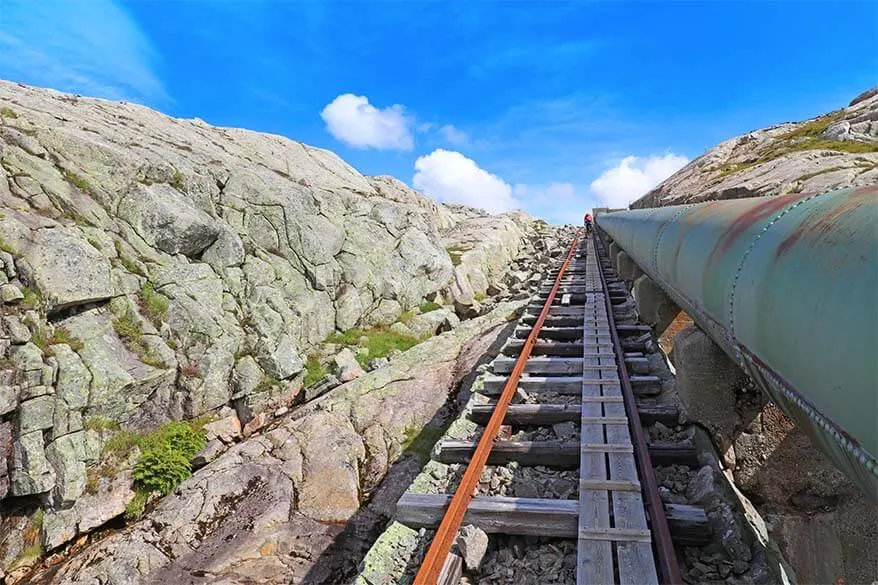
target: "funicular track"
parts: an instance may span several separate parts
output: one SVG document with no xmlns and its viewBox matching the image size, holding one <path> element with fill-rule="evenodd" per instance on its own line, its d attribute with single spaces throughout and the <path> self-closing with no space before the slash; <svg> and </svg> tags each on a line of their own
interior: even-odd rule
<svg viewBox="0 0 878 585">
<path fill-rule="evenodd" d="M 631 324 L 616 325 L 615 313 L 627 310 L 631 297 L 614 275 L 598 238 L 576 236 L 561 264 L 551 270 L 491 368 L 480 389 L 491 402 L 471 408 L 467 417 L 484 427 L 478 441 L 443 440 L 436 448 L 439 462 L 468 464 L 454 494 L 404 494 L 397 504 L 397 520 L 413 526 L 438 527 L 413 583 L 454 585 L 460 581 L 462 560 L 452 549 L 462 524 L 474 524 L 489 533 L 563 538 L 576 541 L 576 584 L 616 584 L 681 583 L 666 511 L 674 523 L 687 513 L 661 503 L 652 466 L 694 458 L 690 448 L 647 443 L 641 424 L 657 414 L 634 400 L 657 382 L 654 376 L 628 375 L 642 370 L 644 336 L 650 328 Z M 474 495 L 486 466 L 509 464 L 578 471 L 578 500 Z M 571 422 L 578 426 L 578 436 L 569 440 L 510 440 L 510 428 L 537 428 Z M 536 397 L 536 402 L 511 404 L 522 395 Z"/>
</svg>

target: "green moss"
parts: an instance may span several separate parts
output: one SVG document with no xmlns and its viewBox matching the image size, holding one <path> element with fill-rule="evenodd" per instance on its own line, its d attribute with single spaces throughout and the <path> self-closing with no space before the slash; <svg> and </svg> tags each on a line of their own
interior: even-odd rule
<svg viewBox="0 0 878 585">
<path fill-rule="evenodd" d="M 735 163 L 725 162 L 717 169 L 721 178 L 745 170 L 754 166 L 759 163 L 755 162 Z"/>
<path fill-rule="evenodd" d="M 844 117 L 844 110 L 835 112 L 819 117 L 814 120 L 807 122 L 784 134 L 780 137 L 781 139 L 814 138 L 818 137 L 827 130 L 830 125 Z"/>
<path fill-rule="evenodd" d="M 131 431 L 123 430 L 115 433 L 103 447 L 102 452 L 105 455 L 125 455 L 140 444 L 141 436 Z"/>
<path fill-rule="evenodd" d="M 44 552 L 41 543 L 38 541 L 27 545 L 23 548 L 10 567 L 11 570 L 27 565 L 30 561 L 42 557 Z"/>
<path fill-rule="evenodd" d="M 329 335 L 325 341 L 336 344 L 351 345 L 358 345 L 359 339 L 365 335 L 365 330 L 358 328 L 352 328 L 342 332 L 335 332 Z"/>
<path fill-rule="evenodd" d="M 417 313 L 413 310 L 409 310 L 400 314 L 398 321 L 402 323 L 407 325 L 411 323 Z"/>
<path fill-rule="evenodd" d="M 67 344 L 72 350 L 77 352 L 83 349 L 83 342 L 74 336 L 65 327 L 57 327 L 51 335 L 48 335 L 47 328 L 41 327 L 32 338 L 33 343 L 49 355 L 51 355 L 50 346 L 61 344 Z"/>
<path fill-rule="evenodd" d="M 31 519 L 32 524 L 34 528 L 38 531 L 42 529 L 43 524 L 45 517 L 45 513 L 43 508 L 38 508 Z"/>
<path fill-rule="evenodd" d="M 434 311 L 442 308 L 442 305 L 431 301 L 426 301 L 420 305 L 419 309 L 422 314 Z"/>
<path fill-rule="evenodd" d="M 270 392 L 272 388 L 280 384 L 280 380 L 273 376 L 267 375 L 263 375 L 260 381 L 257 385 L 254 391 L 257 393 L 266 393 Z"/>
<path fill-rule="evenodd" d="M 27 308 L 34 309 L 40 309 L 43 305 L 43 300 L 41 294 L 35 289 L 27 287 L 23 287 L 21 291 L 24 297 L 21 301 L 21 304 Z"/>
<path fill-rule="evenodd" d="M 5 106 L 0 109 L 0 117 L 14 119 L 18 118 L 17 113 L 10 108 Z"/>
<path fill-rule="evenodd" d="M 206 433 L 203 426 L 209 419 L 200 419 L 193 421 L 176 421 L 164 424 L 150 433 L 141 435 L 130 431 L 118 431 L 106 444 L 103 451 L 104 455 L 112 455 L 123 456 L 138 447 L 141 452 L 133 469 L 133 475 L 135 482 L 136 496 L 126 509 L 126 519 L 133 520 L 142 515 L 149 496 L 156 492 L 166 496 L 181 482 L 191 475 L 191 460 L 206 444 Z M 97 477 L 91 476 L 92 488 L 96 489 Z M 105 464 L 100 469 L 110 469 L 110 475 L 116 471 Z"/>
<path fill-rule="evenodd" d="M 16 251 L 14 247 L 2 238 L 0 238 L 0 250 L 10 254 L 15 255 Z"/>
<path fill-rule="evenodd" d="M 757 160 L 745 163 L 725 163 L 717 169 L 721 178 L 739 172 L 757 165 L 761 165 L 791 153 L 812 150 L 826 150 L 850 153 L 869 153 L 878 152 L 878 142 L 869 142 L 853 140 L 842 141 L 820 138 L 830 125 L 844 117 L 844 111 L 838 111 L 802 124 L 796 128 L 780 135 L 768 146 L 759 151 Z"/>
<path fill-rule="evenodd" d="M 453 248 L 449 248 L 446 250 L 451 260 L 453 266 L 458 266 L 461 264 L 462 260 L 463 251 L 458 249 Z"/>
<path fill-rule="evenodd" d="M 137 319 L 133 311 L 128 310 L 124 315 L 113 320 L 113 327 L 119 337 L 128 344 L 136 344 L 139 346 L 142 342 L 143 332 Z"/>
<path fill-rule="evenodd" d="M 423 340 L 410 335 L 394 332 L 384 325 L 379 325 L 366 330 L 354 328 L 341 333 L 334 333 L 327 338 L 328 342 L 352 346 L 364 347 L 368 352 L 357 352 L 357 361 L 364 367 L 373 359 L 385 357 L 393 350 L 406 351 Z M 362 337 L 366 339 L 361 342 Z"/>
<path fill-rule="evenodd" d="M 126 505 L 125 512 L 125 519 L 130 522 L 136 521 L 138 519 L 143 515 L 148 499 L 151 494 L 141 489 L 136 489 L 134 498 Z"/>
<path fill-rule="evenodd" d="M 151 282 L 146 282 L 142 285 L 139 297 L 139 306 L 145 315 L 157 328 L 160 327 L 162 322 L 166 319 L 168 311 L 168 298 L 155 291 Z"/>
<path fill-rule="evenodd" d="M 416 457 L 423 466 L 429 460 L 433 447 L 438 440 L 443 436 L 445 429 L 433 427 L 425 427 L 418 429 L 417 427 L 407 426 L 404 430 L 402 446 L 404 454 Z"/>
<path fill-rule="evenodd" d="M 185 181 L 183 175 L 176 169 L 169 182 L 170 185 L 179 191 L 183 191 L 185 187 Z"/>
<path fill-rule="evenodd" d="M 305 365 L 305 377 L 303 382 L 305 387 L 310 387 L 316 384 L 325 378 L 328 373 L 325 366 L 316 354 L 312 354 L 308 356 Z"/>
<path fill-rule="evenodd" d="M 76 173 L 72 171 L 64 171 L 64 176 L 67 181 L 71 183 L 79 189 L 84 192 L 89 193 L 91 192 L 91 188 L 87 180 Z"/>
<path fill-rule="evenodd" d="M 481 302 L 487 299 L 487 295 L 483 292 L 475 292 L 473 296 L 474 300 L 480 302 Z"/>
<path fill-rule="evenodd" d="M 101 416 L 94 416 L 87 418 L 84 422 L 84 429 L 100 432 L 117 431 L 120 429 L 119 423 L 107 417 Z"/>
<path fill-rule="evenodd" d="M 144 334 L 134 312 L 129 310 L 126 314 L 113 320 L 113 327 L 117 334 L 129 350 L 137 354 L 141 362 L 154 367 L 161 368 L 167 367 L 159 356 L 154 354 L 146 345 L 143 340 Z"/>
<path fill-rule="evenodd" d="M 790 151 L 818 150 L 827 150 L 851 153 L 869 153 L 878 152 L 878 142 L 866 142 L 851 140 L 844 141 L 825 139 L 811 139 L 796 143 L 791 147 Z"/>
<path fill-rule="evenodd" d="M 141 268 L 136 262 L 125 256 L 120 256 L 119 260 L 123 267 L 130 273 L 145 277 L 147 276 Z"/>
</svg>

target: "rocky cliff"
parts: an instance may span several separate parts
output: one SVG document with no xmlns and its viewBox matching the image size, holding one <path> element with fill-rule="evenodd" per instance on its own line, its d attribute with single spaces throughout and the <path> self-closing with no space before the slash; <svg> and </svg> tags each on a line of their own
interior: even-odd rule
<svg viewBox="0 0 878 585">
<path fill-rule="evenodd" d="M 858 96 L 845 108 L 804 122 L 780 124 L 727 140 L 701 155 L 647 194 L 632 204 L 631 208 L 645 208 L 731 198 L 752 197 L 804 192 L 819 192 L 878 183 L 878 87 Z"/>
<path fill-rule="evenodd" d="M 332 153 L 277 136 L 171 118 L 141 106 L 85 98 L 0 81 L 0 423 L 0 577 L 27 556 L 58 547 L 122 514 L 134 497 L 131 467 L 149 432 L 169 421 L 198 419 L 214 449 L 201 464 L 269 421 L 262 413 L 283 414 L 288 406 L 326 390 L 387 362 L 387 335 L 409 346 L 491 310 L 500 294 L 520 292 L 530 274 L 520 263 L 548 233 L 544 225 L 520 213 L 492 217 L 478 210 L 437 204 L 390 177 L 365 177 Z M 313 423 L 331 442 L 352 434 L 377 433 L 348 424 L 337 432 Z M 394 437 L 408 424 L 417 431 L 432 413 L 404 418 Z M 350 456 L 366 464 L 363 438 Z M 354 500 L 366 481 L 355 472 Z M 276 464 L 293 475 L 283 455 Z M 307 444 L 307 427 L 294 435 Z M 383 344 L 368 348 L 373 332 Z M 443 399 L 451 389 L 446 383 L 438 395 Z"/>
</svg>

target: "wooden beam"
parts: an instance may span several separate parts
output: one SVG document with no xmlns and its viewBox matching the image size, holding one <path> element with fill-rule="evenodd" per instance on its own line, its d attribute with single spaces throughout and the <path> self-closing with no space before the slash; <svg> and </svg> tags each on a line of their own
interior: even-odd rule
<svg viewBox="0 0 878 585">
<path fill-rule="evenodd" d="M 538 340 L 532 349 L 532 355 L 540 355 L 556 357 L 582 357 L 584 347 L 581 341 L 571 342 L 548 340 Z M 504 355 L 518 355 L 522 349 L 525 343 L 524 339 L 509 338 L 501 350 Z M 585 349 L 596 352 L 603 351 L 612 351 L 613 347 L 611 343 L 590 343 L 585 346 Z"/>
<path fill-rule="evenodd" d="M 579 466 L 580 452 L 580 444 L 576 442 L 538 441 L 501 441 L 495 443 L 488 458 L 488 465 L 503 465 L 513 461 L 523 466 L 541 466 L 574 469 Z M 648 449 L 653 465 L 667 465 L 674 464 L 685 465 L 696 468 L 699 464 L 695 447 L 673 443 L 652 443 Z M 438 462 L 447 464 L 468 462 L 475 448 L 476 443 L 471 441 L 443 440 L 439 444 Z"/>
<path fill-rule="evenodd" d="M 530 426 L 549 425 L 568 421 L 579 422 L 581 415 L 581 404 L 518 404 L 509 406 L 504 420 L 505 424 L 517 426 Z M 676 407 L 672 405 L 637 405 L 642 424 L 649 425 L 659 422 L 670 427 L 677 425 L 679 413 Z M 468 418 L 479 424 L 485 424 L 489 418 L 495 407 L 491 404 L 473 406 Z M 616 400 L 613 397 L 600 397 L 604 402 Z"/>
<path fill-rule="evenodd" d="M 589 372 L 616 372 L 616 364 L 598 366 L 588 365 L 583 365 L 583 358 L 557 357 L 537 357 L 526 360 L 524 372 L 534 374 L 580 374 L 584 371 Z M 490 365 L 494 374 L 506 374 L 512 372 L 517 362 L 516 358 L 497 356 Z M 614 354 L 610 352 L 590 352 L 586 357 L 600 357 L 613 358 Z"/>
<path fill-rule="evenodd" d="M 578 500 L 475 496 L 463 521 L 476 526 L 489 533 L 576 538 L 578 531 Z M 705 511 L 700 507 L 676 504 L 663 504 L 673 539 L 679 544 L 686 546 L 701 546 L 710 542 L 712 532 Z M 435 528 L 441 519 L 450 498 L 447 494 L 416 494 L 407 492 L 397 501 L 395 520 L 414 529 Z"/>
</svg>

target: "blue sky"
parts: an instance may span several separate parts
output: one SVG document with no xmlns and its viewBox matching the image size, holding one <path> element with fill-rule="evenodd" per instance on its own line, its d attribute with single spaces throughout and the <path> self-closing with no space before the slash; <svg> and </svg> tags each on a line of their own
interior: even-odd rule
<svg viewBox="0 0 878 585">
<path fill-rule="evenodd" d="M 211 123 L 277 133 L 332 150 L 365 174 L 391 174 L 440 199 L 455 199 L 497 210 L 519 206 L 554 221 L 577 221 L 584 209 L 600 203 L 625 204 L 685 162 L 726 138 L 775 123 L 802 119 L 843 106 L 857 93 L 878 82 L 878 26 L 878 3 L 816 2 L 575 2 L 277 2 L 211 2 L 0 0 L 0 77 L 87 95 L 137 101 L 175 116 L 201 118 Z"/>
</svg>

